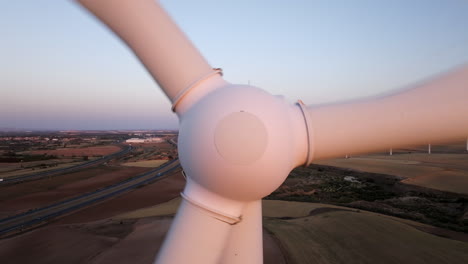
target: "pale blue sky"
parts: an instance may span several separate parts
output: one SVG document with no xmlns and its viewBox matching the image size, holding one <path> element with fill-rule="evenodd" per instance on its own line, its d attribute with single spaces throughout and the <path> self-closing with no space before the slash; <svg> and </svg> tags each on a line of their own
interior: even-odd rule
<svg viewBox="0 0 468 264">
<path fill-rule="evenodd" d="M 468 1 L 462 0 L 337 1 L 323 0 L 286 1 L 282 0 L 203 1 L 161 0 L 163 5 L 206 57 L 212 66 L 223 68 L 226 80 L 235 83 L 250 83 L 275 94 L 282 94 L 292 102 L 300 98 L 309 105 L 378 94 L 410 84 L 468 61 Z M 169 102 L 129 50 L 103 26 L 72 1 L 60 0 L 17 0 L 3 1 L 0 13 L 0 128 L 67 129 L 150 129 L 177 128 L 177 119 L 171 111 Z"/>
</svg>

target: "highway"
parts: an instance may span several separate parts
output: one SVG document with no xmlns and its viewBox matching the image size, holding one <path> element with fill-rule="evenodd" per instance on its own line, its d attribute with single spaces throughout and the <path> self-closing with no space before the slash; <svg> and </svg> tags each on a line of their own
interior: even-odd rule
<svg viewBox="0 0 468 264">
<path fill-rule="evenodd" d="M 0 236 L 14 232 L 23 230 L 37 225 L 45 221 L 71 212 L 90 205 L 97 202 L 113 197 L 120 194 L 151 182 L 163 176 L 176 172 L 181 169 L 180 164 L 178 159 L 175 159 L 157 168 L 145 173 L 118 183 L 95 191 L 62 201 L 50 205 L 13 216 L 2 219 L 0 219 Z"/>
<path fill-rule="evenodd" d="M 126 154 L 132 150 L 132 146 L 125 146 L 127 147 L 118 152 L 87 162 L 79 164 L 74 166 L 52 170 L 45 171 L 32 174 L 23 175 L 19 176 L 13 176 L 5 178 L 0 182 L 0 186 L 3 185 L 22 182 L 26 181 L 35 180 L 48 176 L 59 174 L 67 173 L 75 171 L 81 169 L 96 165 L 106 162 L 112 159 Z"/>
</svg>

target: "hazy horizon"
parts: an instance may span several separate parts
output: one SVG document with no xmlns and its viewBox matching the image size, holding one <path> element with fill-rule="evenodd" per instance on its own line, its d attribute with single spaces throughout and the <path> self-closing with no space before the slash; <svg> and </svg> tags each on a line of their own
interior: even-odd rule
<svg viewBox="0 0 468 264">
<path fill-rule="evenodd" d="M 76 131 L 80 132 L 89 131 L 104 131 L 102 132 L 111 131 L 178 131 L 178 129 L 147 129 L 143 128 L 127 129 L 56 129 L 52 128 L 48 129 L 32 128 L 10 128 L 6 127 L 4 128 L 0 127 L 0 132 L 72 132 Z"/>
<path fill-rule="evenodd" d="M 223 68 L 226 81 L 257 86 L 273 94 L 282 94 L 291 102 L 301 99 L 307 104 L 318 104 L 380 94 L 414 83 L 438 73 L 468 62 L 468 1 L 445 1 L 427 0 L 379 2 L 373 1 L 350 2 L 346 1 L 247 1 L 223 2 L 208 0 L 194 2 L 161 0 L 163 5 L 213 66 Z M 174 129 L 178 129 L 178 121 L 168 100 L 128 48 L 105 27 L 72 1 L 6 1 L 0 11 L 0 32 L 2 36 L 0 47 L 0 90 L 0 127 L 24 129 L 55 130 Z"/>
</svg>

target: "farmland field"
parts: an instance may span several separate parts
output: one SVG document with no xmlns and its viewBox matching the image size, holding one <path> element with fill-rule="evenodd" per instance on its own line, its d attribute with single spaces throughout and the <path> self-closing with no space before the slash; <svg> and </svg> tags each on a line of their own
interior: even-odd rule
<svg viewBox="0 0 468 264">
<path fill-rule="evenodd" d="M 332 207 L 321 205 L 317 208 L 312 207 L 307 203 L 303 203 L 304 209 L 295 203 L 294 207 L 301 211 L 312 209 L 309 213 L 301 217 L 287 218 L 282 218 L 269 217 L 269 211 L 265 210 L 266 218 L 264 222 L 265 227 L 276 236 L 288 253 L 289 260 L 293 263 L 411 263 L 442 263 L 459 264 L 468 262 L 468 243 L 440 237 L 421 231 L 407 223 L 398 221 L 390 217 L 363 211 Z M 280 201 L 267 201 L 271 203 L 280 203 L 282 206 L 274 206 L 274 208 L 290 207 L 287 203 Z M 274 211 L 272 215 L 279 213 Z"/>
<path fill-rule="evenodd" d="M 67 157 L 76 156 L 103 156 L 111 154 L 119 151 L 120 147 L 113 145 L 107 145 L 105 146 L 95 146 L 79 148 L 60 148 L 53 150 L 38 150 L 30 151 L 31 154 L 40 155 L 46 154 L 47 155 L 52 155 L 60 157 L 63 156 Z"/>
<path fill-rule="evenodd" d="M 409 154 L 381 155 L 371 155 L 322 161 L 315 162 L 316 164 L 325 165 L 343 168 L 347 168 L 359 171 L 387 174 L 406 178 L 403 182 L 420 186 L 447 191 L 468 194 L 468 154 L 462 153 L 434 153 L 430 154 L 424 153 L 407 153 Z"/>
<path fill-rule="evenodd" d="M 461 239 L 448 238 L 452 233 L 444 233 L 445 238 L 423 231 L 426 227 L 430 231 L 430 226 L 415 222 L 365 211 L 330 205 L 314 203 L 293 202 L 274 200 L 264 200 L 263 205 L 264 227 L 275 237 L 286 252 L 286 257 L 290 263 L 422 263 L 465 263 L 468 259 L 468 235 L 464 235 Z M 114 219 L 127 221 L 134 219 L 168 216 L 174 215 L 180 203 L 180 197 L 169 202 L 131 212 L 114 217 Z"/>
<path fill-rule="evenodd" d="M 145 161 L 140 161 L 124 163 L 122 164 L 123 166 L 138 167 L 142 167 L 153 168 L 158 167 L 167 162 L 167 160 L 143 160 Z"/>
<path fill-rule="evenodd" d="M 8 170 L 5 169 L 4 172 L 0 172 L 0 178 L 5 178 L 14 176 L 18 176 L 30 174 L 47 171 L 52 170 L 61 169 L 69 167 L 78 165 L 89 161 L 94 159 L 92 158 L 86 161 L 79 161 L 71 159 L 61 159 L 51 160 L 39 162 L 32 162 L 24 163 L 22 168 L 17 164 L 8 164 L 4 167 L 10 166 L 10 169 Z"/>
</svg>

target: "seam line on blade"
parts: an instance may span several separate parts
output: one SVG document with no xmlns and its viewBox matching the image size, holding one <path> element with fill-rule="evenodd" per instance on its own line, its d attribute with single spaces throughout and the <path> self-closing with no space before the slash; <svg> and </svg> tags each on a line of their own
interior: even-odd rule
<svg viewBox="0 0 468 264">
<path fill-rule="evenodd" d="M 223 77 L 223 73 L 221 68 L 213 68 L 213 71 L 209 72 L 209 73 L 204 75 L 200 78 L 195 81 L 184 89 L 179 92 L 174 98 L 171 110 L 174 112 L 178 103 L 182 100 L 183 97 L 189 93 L 192 89 L 211 77 L 217 74 L 219 74 Z"/>
<path fill-rule="evenodd" d="M 214 209 L 207 207 L 202 204 L 191 199 L 183 193 L 181 193 L 182 198 L 188 202 L 196 207 L 202 210 L 202 212 L 206 213 L 212 217 L 231 225 L 235 225 L 241 221 L 241 217 L 238 217 L 226 214 Z"/>
<path fill-rule="evenodd" d="M 298 100 L 297 104 L 300 108 L 303 115 L 304 121 L 306 126 L 307 142 L 308 149 L 307 152 L 306 163 L 303 165 L 306 167 L 310 165 L 313 159 L 313 154 L 311 150 L 311 140 L 312 142 L 311 136 L 312 130 L 310 117 L 306 109 L 305 110 L 305 105 L 302 100 Z"/>
</svg>

